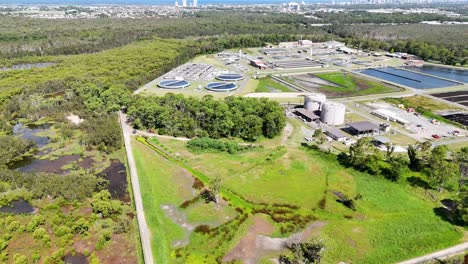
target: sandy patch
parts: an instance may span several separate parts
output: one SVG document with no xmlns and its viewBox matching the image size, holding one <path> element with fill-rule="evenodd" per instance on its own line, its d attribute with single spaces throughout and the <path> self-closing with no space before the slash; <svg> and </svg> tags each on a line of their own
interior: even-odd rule
<svg viewBox="0 0 468 264">
<path fill-rule="evenodd" d="M 65 118 L 68 118 L 66 119 L 72 123 L 72 124 L 79 125 L 85 120 L 83 119 L 82 119 L 77 115 L 73 115 L 75 114 L 71 113 Z"/>
</svg>

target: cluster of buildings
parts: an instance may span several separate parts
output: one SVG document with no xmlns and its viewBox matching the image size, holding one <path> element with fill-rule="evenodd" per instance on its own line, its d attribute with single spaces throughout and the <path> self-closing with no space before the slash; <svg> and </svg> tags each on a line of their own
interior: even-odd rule
<svg viewBox="0 0 468 264">
<path fill-rule="evenodd" d="M 180 11 L 176 8 L 172 6 L 142 5 L 130 5 L 88 6 L 83 7 L 81 6 L 70 7 L 56 6 L 12 6 L 4 7 L 0 6 L 0 15 L 17 16 L 36 18 L 55 19 L 88 19 L 108 17 L 111 18 L 133 18 L 156 17 L 175 17 L 179 16 Z M 196 2 L 198 0 L 192 0 Z"/>
<path fill-rule="evenodd" d="M 175 2 L 175 7 L 177 8 L 181 7 L 185 8 L 187 7 L 191 7 L 195 8 L 198 7 L 198 3 L 197 0 L 192 0 L 192 2 L 190 3 L 187 2 L 187 0 L 181 0 L 181 5 L 179 5 L 179 1 L 177 0 Z"/>
<path fill-rule="evenodd" d="M 327 101 L 326 96 L 318 93 L 305 96 L 304 104 L 303 107 L 295 108 L 294 113 L 297 116 L 305 122 L 309 123 L 313 122 L 320 125 L 324 129 L 324 134 L 334 140 L 350 144 L 354 142 L 351 136 L 361 137 L 364 136 L 380 134 L 382 132 L 388 132 L 390 129 L 390 125 L 383 123 L 378 124 L 368 121 L 364 121 L 345 123 L 346 108 L 344 104 L 335 102 Z M 408 122 L 390 113 L 382 111 L 376 111 L 375 115 L 380 114 L 380 117 L 385 120 L 399 122 Z"/>
</svg>

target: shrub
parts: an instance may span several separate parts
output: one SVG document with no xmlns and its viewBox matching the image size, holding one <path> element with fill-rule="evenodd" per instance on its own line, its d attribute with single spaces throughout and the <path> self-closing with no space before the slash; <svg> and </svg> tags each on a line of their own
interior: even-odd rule
<svg viewBox="0 0 468 264">
<path fill-rule="evenodd" d="M 125 215 L 121 215 L 117 220 L 114 225 L 114 233 L 118 234 L 122 233 L 126 233 L 129 231 L 130 223 L 130 219 Z"/>
<path fill-rule="evenodd" d="M 227 152 L 231 154 L 250 149 L 255 147 L 251 145 L 240 145 L 234 141 L 223 141 L 206 137 L 201 138 L 197 138 L 190 140 L 187 144 L 187 148 L 193 151 L 206 151 L 223 152 Z"/>
<path fill-rule="evenodd" d="M 33 252 L 32 257 L 32 261 L 33 263 L 37 263 L 41 258 L 41 256 L 39 252 L 38 251 L 34 251 L 36 252 Z"/>
<path fill-rule="evenodd" d="M 45 221 L 42 216 L 38 215 L 36 215 L 36 217 L 35 215 L 27 225 L 26 228 L 27 233 L 28 232 L 34 232 L 36 228 L 40 225 L 42 225 Z"/>
<path fill-rule="evenodd" d="M 11 222 L 7 225 L 6 230 L 12 232 L 16 231 L 20 226 L 20 223 L 17 221 L 13 221 Z"/>
<path fill-rule="evenodd" d="M 94 195 L 91 203 L 93 210 L 94 213 L 99 213 L 104 217 L 108 217 L 113 215 L 120 214 L 122 210 L 120 201 L 113 200 L 112 201 L 110 193 L 106 190 L 104 190 Z"/>
<path fill-rule="evenodd" d="M 71 229 L 69 227 L 65 226 L 61 226 L 55 231 L 55 235 L 59 237 L 62 237 L 66 235 L 71 233 Z"/>
<path fill-rule="evenodd" d="M 18 254 L 15 254 L 13 258 L 14 258 L 14 264 L 28 264 L 28 258 L 26 256 Z"/>
<path fill-rule="evenodd" d="M 73 232 L 77 234 L 81 234 L 83 235 L 87 234 L 89 227 L 89 222 L 83 218 L 80 218 L 73 226 L 72 228 Z"/>
</svg>

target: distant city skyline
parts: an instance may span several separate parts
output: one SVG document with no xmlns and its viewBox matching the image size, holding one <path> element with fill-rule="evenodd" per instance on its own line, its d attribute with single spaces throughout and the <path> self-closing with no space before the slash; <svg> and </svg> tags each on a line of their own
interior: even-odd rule
<svg viewBox="0 0 468 264">
<path fill-rule="evenodd" d="M 240 4 L 238 5 L 273 4 L 287 4 L 291 2 L 301 3 L 303 1 L 272 0 L 204 0 L 200 1 L 196 0 L 176 0 L 178 1 L 170 0 L 0 0 L 0 5 L 173 5 L 178 4 L 178 6 L 186 7 L 204 5 L 219 5 L 217 4 L 233 5 Z M 468 0 L 442 0 L 444 1 L 436 0 L 304 0 L 305 4 L 327 3 L 332 4 L 350 3 L 351 4 L 393 4 L 416 3 L 422 3 L 463 2 L 468 3 Z"/>
</svg>

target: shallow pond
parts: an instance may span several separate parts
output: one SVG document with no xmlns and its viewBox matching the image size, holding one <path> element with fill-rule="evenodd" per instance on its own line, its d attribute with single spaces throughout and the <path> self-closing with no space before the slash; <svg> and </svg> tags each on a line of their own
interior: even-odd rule
<svg viewBox="0 0 468 264">
<path fill-rule="evenodd" d="M 66 255 L 62 259 L 64 263 L 69 264 L 87 264 L 88 262 L 88 261 L 85 255 L 81 253 L 73 253 L 75 254 L 70 253 Z"/>
<path fill-rule="evenodd" d="M 33 207 L 26 201 L 22 199 L 19 200 L 11 202 L 10 206 L 0 207 L 0 212 L 4 213 L 19 214 L 30 214 L 34 212 L 34 207 Z"/>
<path fill-rule="evenodd" d="M 13 128 L 13 134 L 16 135 L 20 136 L 25 139 L 30 140 L 35 142 L 38 148 L 40 148 L 46 145 L 50 142 L 50 138 L 46 136 L 38 136 L 39 133 L 46 132 L 50 130 L 51 124 L 45 123 L 47 124 L 35 125 L 25 125 L 21 123 L 17 123 Z"/>
<path fill-rule="evenodd" d="M 124 202 L 129 202 L 130 200 L 129 195 L 127 191 L 127 185 L 128 185 L 127 181 L 126 168 L 124 164 L 117 160 L 112 160 L 111 165 L 104 170 L 98 175 L 108 180 L 109 184 L 108 189 L 111 194 L 113 198 L 118 199 Z"/>
</svg>

